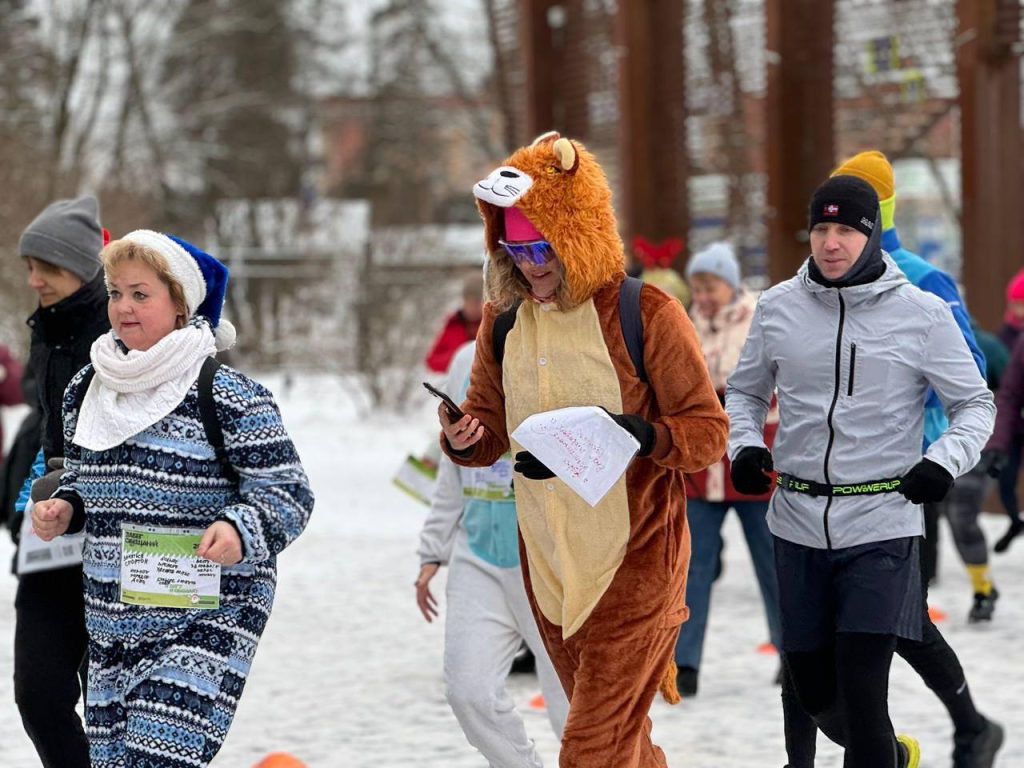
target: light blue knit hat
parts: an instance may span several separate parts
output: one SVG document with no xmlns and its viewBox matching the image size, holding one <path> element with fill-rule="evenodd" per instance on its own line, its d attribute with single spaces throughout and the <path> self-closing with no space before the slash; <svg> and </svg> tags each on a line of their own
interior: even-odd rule
<svg viewBox="0 0 1024 768">
<path fill-rule="evenodd" d="M 729 242 L 719 241 L 709 245 L 692 256 L 686 268 L 686 277 L 690 278 L 694 273 L 704 273 L 711 274 L 720 278 L 737 290 L 740 286 L 740 267 L 733 247 Z"/>
</svg>

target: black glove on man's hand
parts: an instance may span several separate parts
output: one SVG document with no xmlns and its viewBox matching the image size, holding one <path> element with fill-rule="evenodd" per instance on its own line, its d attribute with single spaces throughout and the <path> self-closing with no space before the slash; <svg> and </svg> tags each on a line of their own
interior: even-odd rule
<svg viewBox="0 0 1024 768">
<path fill-rule="evenodd" d="M 640 457 L 647 457 L 652 453 L 656 440 L 656 431 L 653 424 L 635 414 L 614 414 L 601 407 L 620 427 L 628 432 L 641 444 L 637 454 Z"/>
<path fill-rule="evenodd" d="M 993 478 L 998 478 L 1006 468 L 1009 462 L 1009 457 L 1007 452 L 996 449 L 991 449 L 982 451 L 980 462 L 988 475 Z"/>
<path fill-rule="evenodd" d="M 748 495 L 762 495 L 770 490 L 772 485 L 772 479 L 770 475 L 774 467 L 771 453 L 767 448 L 755 446 L 749 446 L 742 449 L 731 463 L 730 475 L 734 488 L 741 493 Z"/>
<path fill-rule="evenodd" d="M 914 504 L 938 503 L 944 499 L 954 484 L 954 477 L 940 465 L 927 459 L 923 459 L 908 472 L 901 483 L 899 492 Z"/>
<path fill-rule="evenodd" d="M 523 451 L 516 453 L 515 458 L 514 471 L 520 473 L 525 477 L 532 480 L 543 480 L 552 478 L 556 475 L 546 466 L 537 459 L 529 451 Z"/>
</svg>

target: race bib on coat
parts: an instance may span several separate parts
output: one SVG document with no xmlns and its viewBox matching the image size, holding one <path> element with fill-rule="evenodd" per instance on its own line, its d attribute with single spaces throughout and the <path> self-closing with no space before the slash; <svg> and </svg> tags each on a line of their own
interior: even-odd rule
<svg viewBox="0 0 1024 768">
<path fill-rule="evenodd" d="M 507 501 L 513 499 L 513 461 L 510 454 L 506 454 L 494 464 L 488 467 L 462 468 L 463 488 L 463 497 L 482 499 L 494 501 Z"/>
<path fill-rule="evenodd" d="M 221 565 L 195 555 L 204 531 L 197 529 L 182 529 L 134 525 L 125 523 L 122 528 L 120 600 L 126 604 L 185 609 L 215 609 L 220 607 L 220 587 Z"/>
</svg>

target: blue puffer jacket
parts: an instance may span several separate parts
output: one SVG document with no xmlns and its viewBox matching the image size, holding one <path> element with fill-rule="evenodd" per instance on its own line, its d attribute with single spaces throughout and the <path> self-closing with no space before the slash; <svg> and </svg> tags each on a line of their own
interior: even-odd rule
<svg viewBox="0 0 1024 768">
<path fill-rule="evenodd" d="M 955 319 L 982 374 L 986 373 L 986 361 L 973 332 L 968 314 L 955 282 L 952 277 L 915 254 L 903 248 L 895 227 L 883 231 L 881 245 L 913 285 L 942 299 L 949 305 Z M 924 451 L 948 429 L 948 420 L 941 402 L 933 389 L 929 390 L 926 401 L 925 412 Z"/>
<path fill-rule="evenodd" d="M 15 512 L 18 514 L 24 514 L 30 499 L 32 484 L 46 473 L 46 466 L 42 450 L 40 450 L 31 468 L 30 474 L 25 480 L 22 486 L 18 497 L 15 503 Z"/>
</svg>

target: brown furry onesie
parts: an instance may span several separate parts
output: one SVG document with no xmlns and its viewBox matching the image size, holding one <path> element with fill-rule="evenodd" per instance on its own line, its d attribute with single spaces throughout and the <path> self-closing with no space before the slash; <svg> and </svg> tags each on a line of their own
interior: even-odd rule
<svg viewBox="0 0 1024 768">
<path fill-rule="evenodd" d="M 562 768 L 622 768 L 666 766 L 663 752 L 651 742 L 648 710 L 660 687 L 669 699 L 675 696 L 673 651 L 680 624 L 688 617 L 684 597 L 690 552 L 683 474 L 699 471 L 720 460 L 725 448 L 729 424 L 711 383 L 694 329 L 679 301 L 649 285 L 640 294 L 647 384 L 638 379 L 621 332 L 617 301 L 623 278 L 623 252 L 605 176 L 593 156 L 577 143 L 549 133 L 518 152 L 475 188 L 491 261 L 492 301 L 486 305 L 464 411 L 480 420 L 487 432 L 467 455 L 455 456 L 442 435 L 442 445 L 457 464 L 488 467 L 510 448 L 509 434 L 531 414 L 570 406 L 599 405 L 614 413 L 638 414 L 653 424 L 658 436 L 651 456 L 636 459 L 604 499 L 593 509 L 558 480 L 515 479 L 524 579 L 542 636 L 571 703 L 559 760 Z M 503 209 L 515 205 L 550 241 L 564 269 L 565 284 L 555 303 L 538 304 L 497 240 L 504 237 Z M 495 360 L 492 337 L 496 315 L 522 298 L 501 362 Z"/>
</svg>

